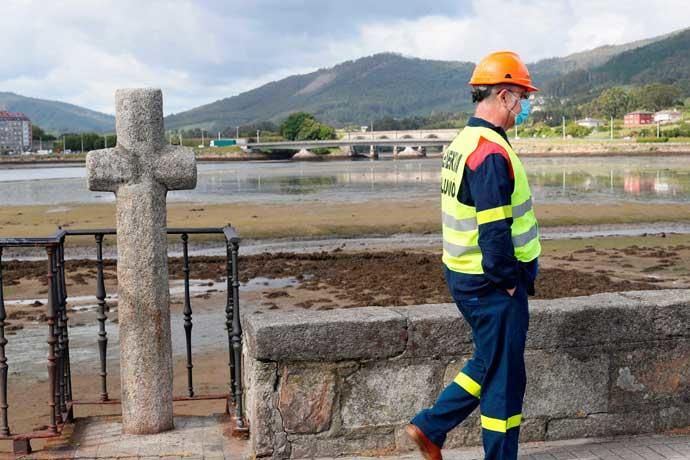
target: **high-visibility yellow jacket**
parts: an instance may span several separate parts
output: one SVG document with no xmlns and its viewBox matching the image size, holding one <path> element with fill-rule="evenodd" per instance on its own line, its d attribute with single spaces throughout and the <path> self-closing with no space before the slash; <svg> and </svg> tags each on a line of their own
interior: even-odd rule
<svg viewBox="0 0 690 460">
<path fill-rule="evenodd" d="M 442 188 L 443 262 L 448 268 L 456 272 L 470 274 L 483 274 L 482 253 L 478 243 L 480 225 L 503 219 L 512 218 L 511 232 L 515 257 L 522 262 L 531 262 L 541 254 L 538 225 L 532 205 L 532 198 L 525 170 L 519 158 L 510 145 L 501 135 L 489 128 L 478 126 L 467 126 L 456 138 L 444 153 L 442 167 Z M 498 207 L 477 212 L 476 207 L 461 203 L 458 199 L 458 195 L 468 157 L 484 143 L 496 144 L 507 153 L 514 178 L 514 187 L 510 205 Z"/>
</svg>

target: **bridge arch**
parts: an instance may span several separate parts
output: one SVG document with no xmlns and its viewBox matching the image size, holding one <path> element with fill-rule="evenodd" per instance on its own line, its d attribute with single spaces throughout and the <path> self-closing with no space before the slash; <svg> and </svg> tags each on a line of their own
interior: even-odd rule
<svg viewBox="0 0 690 460">
<path fill-rule="evenodd" d="M 429 134 L 424 138 L 431 139 L 438 139 L 439 137 L 437 135 L 433 134 Z"/>
</svg>

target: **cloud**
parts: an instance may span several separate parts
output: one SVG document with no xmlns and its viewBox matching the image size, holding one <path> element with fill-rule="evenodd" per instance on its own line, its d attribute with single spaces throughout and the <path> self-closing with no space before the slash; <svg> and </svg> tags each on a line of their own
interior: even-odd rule
<svg viewBox="0 0 690 460">
<path fill-rule="evenodd" d="M 389 50 L 409 55 L 433 59 L 476 61 L 493 50 L 514 49 L 529 63 L 549 57 L 560 56 L 609 44 L 620 44 L 655 36 L 690 26 L 690 13 L 685 0 L 606 2 L 598 0 L 475 0 L 465 8 L 465 14 L 456 16 L 430 15 L 393 21 L 378 21 L 361 24 L 358 29 L 358 37 L 350 42 L 330 43 L 331 53 L 363 55 Z"/>
<path fill-rule="evenodd" d="M 9 40 L 0 41 L 0 91 L 13 91 L 23 95 L 60 100 L 111 113 L 115 88 L 152 85 L 164 89 L 166 113 L 178 112 L 233 95 L 290 74 L 306 72 L 378 52 L 391 51 L 424 58 L 475 61 L 491 50 L 512 48 L 530 62 L 547 57 L 563 55 L 611 43 L 622 43 L 666 33 L 690 25 L 690 11 L 683 0 L 605 2 L 595 0 L 437 0 L 428 3 L 415 0 L 352 0 L 348 2 L 317 0 L 68 0 L 45 2 L 38 0 L 3 0 L 0 28 Z"/>
</svg>

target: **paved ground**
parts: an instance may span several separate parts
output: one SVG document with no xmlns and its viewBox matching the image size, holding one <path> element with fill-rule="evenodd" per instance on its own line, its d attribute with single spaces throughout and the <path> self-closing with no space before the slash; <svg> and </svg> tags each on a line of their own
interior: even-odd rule
<svg viewBox="0 0 690 460">
<path fill-rule="evenodd" d="M 247 460 L 247 441 L 240 441 L 225 435 L 230 426 L 229 416 L 200 417 L 196 416 L 175 417 L 175 430 L 161 434 L 140 436 L 121 434 L 120 417 L 104 417 L 79 419 L 72 433 L 65 433 L 61 439 L 54 441 L 44 450 L 20 458 L 24 460 L 53 459 L 85 459 L 89 458 L 108 459 L 175 459 L 179 458 L 220 460 L 227 459 Z"/>
<path fill-rule="evenodd" d="M 520 451 L 520 460 L 567 460 L 571 459 L 604 460 L 663 460 L 667 459 L 682 460 L 690 460 L 690 435 L 645 435 L 647 436 L 623 437 L 604 439 L 589 439 L 540 443 L 531 443 L 522 445 Z M 482 460 L 483 456 L 480 448 L 443 451 L 444 460 Z M 422 457 L 418 454 L 395 456 L 400 460 L 416 460 Z M 365 460 L 365 457 L 348 457 L 337 460 Z"/>
<path fill-rule="evenodd" d="M 248 460 L 248 442 L 236 440 L 226 435 L 230 425 L 227 416 L 206 417 L 186 416 L 175 418 L 176 430 L 162 434 L 145 436 L 122 435 L 119 417 L 105 417 L 80 419 L 72 432 L 66 432 L 61 439 L 54 441 L 44 450 L 21 458 L 27 460 L 54 459 L 84 459 L 88 458 L 109 459 L 183 459 Z M 529 460 L 566 460 L 571 459 L 614 460 L 690 460 L 690 434 L 676 435 L 656 435 L 563 441 L 544 443 L 531 443 L 522 445 L 520 459 Z M 481 448 L 470 448 L 444 451 L 444 460 L 482 460 Z M 422 458 L 416 452 L 384 458 L 404 460 L 416 460 Z M 371 460 L 371 457 L 341 457 L 337 460 Z"/>
</svg>

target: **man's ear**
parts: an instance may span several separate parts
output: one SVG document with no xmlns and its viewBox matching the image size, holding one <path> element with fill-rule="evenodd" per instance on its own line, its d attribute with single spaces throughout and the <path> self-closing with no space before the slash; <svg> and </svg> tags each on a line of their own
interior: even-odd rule
<svg viewBox="0 0 690 460">
<path fill-rule="evenodd" d="M 504 104 L 509 104 L 509 102 L 506 98 L 506 93 L 508 93 L 507 89 L 503 88 L 501 89 L 500 89 L 496 95 L 498 101 Z"/>
</svg>

